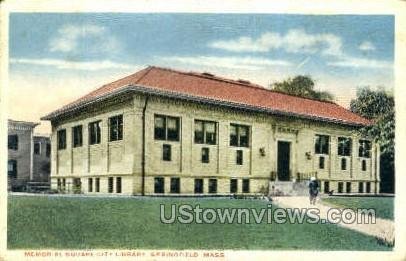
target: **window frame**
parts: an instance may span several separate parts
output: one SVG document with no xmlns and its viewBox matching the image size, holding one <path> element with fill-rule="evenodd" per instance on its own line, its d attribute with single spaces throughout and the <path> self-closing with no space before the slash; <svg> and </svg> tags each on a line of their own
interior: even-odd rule
<svg viewBox="0 0 406 261">
<path fill-rule="evenodd" d="M 250 146 L 250 140 L 251 126 L 247 125 L 238 124 L 234 123 L 230 123 L 229 137 L 230 141 L 229 140 L 229 145 L 233 147 L 242 147 L 249 148 Z M 242 129 L 246 129 L 246 143 L 242 144 L 242 140 L 241 131 Z M 235 134 L 236 142 L 232 141 L 235 139 L 232 137 L 231 128 L 235 128 L 236 133 Z"/>
<path fill-rule="evenodd" d="M 371 158 L 372 142 L 369 140 L 364 139 L 360 139 L 358 143 L 359 143 L 358 157 L 359 156 L 361 158 Z"/>
<path fill-rule="evenodd" d="M 337 154 L 340 156 L 351 156 L 352 152 L 352 138 L 348 137 L 338 137 L 337 140 Z"/>
<path fill-rule="evenodd" d="M 205 164 L 211 163 L 210 162 L 210 149 L 206 147 L 202 147 L 201 150 L 201 162 Z"/>
<path fill-rule="evenodd" d="M 101 124 L 102 124 L 102 120 L 99 120 L 91 122 L 88 125 L 88 131 L 89 145 L 96 145 L 101 143 L 101 138 L 102 134 L 101 133 L 102 129 Z M 93 135 L 95 135 L 94 139 L 93 140 Z M 96 128 L 93 127 L 96 126 Z"/>
<path fill-rule="evenodd" d="M 82 147 L 83 145 L 83 125 L 77 125 L 73 127 L 72 128 L 72 146 L 73 148 Z"/>
<path fill-rule="evenodd" d="M 123 140 L 124 132 L 124 125 L 123 114 L 119 114 L 111 117 L 110 116 L 108 120 L 109 126 L 109 142 L 111 142 Z M 114 133 L 112 132 L 115 131 Z"/>
<path fill-rule="evenodd" d="M 165 161 L 169 162 L 172 161 L 172 148 L 171 144 L 162 144 L 162 160 Z"/>
<path fill-rule="evenodd" d="M 199 119 L 195 119 L 194 122 L 194 143 L 197 144 L 217 145 L 217 128 L 218 130 L 217 125 L 218 123 L 214 121 L 203 120 Z M 209 135 L 208 134 L 212 132 L 208 132 L 207 129 L 209 124 L 214 124 L 214 139 L 212 140 L 208 140 Z M 197 130 L 196 126 L 198 123 L 202 124 L 202 140 L 198 140 Z"/>
<path fill-rule="evenodd" d="M 315 154 L 329 155 L 330 149 L 330 137 L 329 135 L 319 134 L 315 134 L 315 144 L 314 142 L 315 148 Z M 323 147 L 322 138 L 326 138 L 327 136 L 327 143 L 326 147 Z"/>
<path fill-rule="evenodd" d="M 181 131 L 181 119 L 180 117 L 157 114 L 154 114 L 154 139 L 156 140 L 169 141 L 178 142 L 180 141 Z M 171 138 L 169 137 L 169 133 L 168 120 L 175 120 L 176 122 L 176 132 L 177 130 L 176 138 Z M 163 137 L 158 136 L 157 134 L 156 119 L 157 119 L 160 118 L 164 120 L 163 123 L 163 127 L 159 129 L 163 129 Z"/>
<path fill-rule="evenodd" d="M 9 134 L 8 137 L 8 149 L 17 151 L 19 148 L 19 138 L 17 134 Z"/>
<path fill-rule="evenodd" d="M 35 143 L 34 141 L 34 148 L 33 148 L 35 156 L 36 155 L 41 155 L 42 150 L 41 150 L 42 148 L 41 143 L 40 141 L 36 141 Z M 37 149 L 38 147 L 38 151 Z"/>
<path fill-rule="evenodd" d="M 57 149 L 60 150 L 65 150 L 67 147 L 67 142 L 66 129 L 61 129 L 57 131 Z"/>
</svg>

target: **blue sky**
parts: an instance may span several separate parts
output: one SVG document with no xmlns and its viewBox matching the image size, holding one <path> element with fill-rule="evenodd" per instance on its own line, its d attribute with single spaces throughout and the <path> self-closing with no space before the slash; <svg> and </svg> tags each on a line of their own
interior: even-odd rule
<svg viewBox="0 0 406 261">
<path fill-rule="evenodd" d="M 136 71 L 148 65 L 155 65 L 194 71 L 208 71 L 225 77 L 246 79 L 267 86 L 272 83 L 299 74 L 310 74 L 316 81 L 316 88 L 331 91 L 336 97 L 336 101 L 346 107 L 354 96 L 358 86 L 384 86 L 388 89 L 393 89 L 394 29 L 394 16 L 348 15 L 285 15 L 263 14 L 166 14 L 95 13 L 91 14 L 57 13 L 15 13 L 10 15 L 10 71 L 11 101 L 21 103 L 35 95 L 47 96 L 44 102 L 48 102 L 29 114 L 11 108 L 11 116 L 22 119 L 38 121 L 39 116 L 85 93 L 98 86 Z M 28 92 L 24 97 L 20 91 Z"/>
</svg>

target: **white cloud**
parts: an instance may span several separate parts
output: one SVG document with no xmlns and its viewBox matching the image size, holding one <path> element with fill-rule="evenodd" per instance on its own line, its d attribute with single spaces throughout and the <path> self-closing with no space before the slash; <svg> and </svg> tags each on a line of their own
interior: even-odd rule
<svg viewBox="0 0 406 261">
<path fill-rule="evenodd" d="M 262 69 L 266 67 L 275 66 L 289 66 L 292 64 L 290 62 L 283 60 L 274 60 L 262 58 L 250 57 L 237 57 L 231 56 L 227 57 L 205 56 L 172 56 L 168 57 L 155 57 L 160 60 L 166 62 L 175 62 L 185 64 L 204 66 L 215 67 L 219 67 L 233 69 L 254 70 L 258 70 Z"/>
<path fill-rule="evenodd" d="M 90 39 L 94 39 L 97 44 L 94 44 L 87 50 L 92 52 L 97 51 L 105 51 L 107 50 L 112 51 L 117 50 L 120 46 L 119 41 L 115 37 L 111 35 L 105 27 L 94 25 L 86 24 L 88 25 L 73 25 L 69 24 L 65 25 L 59 29 L 56 36 L 49 41 L 49 47 L 51 52 L 60 52 L 67 53 L 79 51 L 78 50 L 82 42 Z"/>
<path fill-rule="evenodd" d="M 36 59 L 14 58 L 10 58 L 10 62 L 14 64 L 27 64 L 34 65 L 47 66 L 54 67 L 58 69 L 80 70 L 87 71 L 93 71 L 111 69 L 134 69 L 138 66 L 135 65 L 120 63 L 113 62 L 109 60 L 93 61 L 88 62 L 78 61 L 72 61 L 53 59 Z"/>
<path fill-rule="evenodd" d="M 372 43 L 369 41 L 365 41 L 361 43 L 358 48 L 360 49 L 358 50 L 365 51 L 372 51 L 376 50 L 376 48 L 373 43 Z"/>
<path fill-rule="evenodd" d="M 293 29 L 288 31 L 285 35 L 275 32 L 269 32 L 262 34 L 259 38 L 255 39 L 248 37 L 241 37 L 237 39 L 213 41 L 209 45 L 210 47 L 235 52 L 267 52 L 276 49 L 283 49 L 287 52 L 292 53 L 315 53 L 319 52 L 325 55 L 339 56 L 342 55 L 342 42 L 341 38 L 333 34 L 328 33 L 324 34 L 311 34 L 307 33 L 302 29 Z"/>
<path fill-rule="evenodd" d="M 368 59 L 362 58 L 358 58 L 346 56 L 341 59 L 337 61 L 329 62 L 328 61 L 327 65 L 337 67 L 346 67 L 359 68 L 380 69 L 389 69 L 393 68 L 393 63 L 383 60 Z"/>
</svg>

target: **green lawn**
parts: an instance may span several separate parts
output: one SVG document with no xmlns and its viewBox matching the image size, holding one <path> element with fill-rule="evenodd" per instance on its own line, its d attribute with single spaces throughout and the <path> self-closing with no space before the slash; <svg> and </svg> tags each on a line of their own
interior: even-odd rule
<svg viewBox="0 0 406 261">
<path fill-rule="evenodd" d="M 160 203 L 170 204 L 177 203 L 200 204 L 201 208 L 214 207 L 230 208 L 245 207 L 266 208 L 268 203 L 260 200 L 252 200 L 175 198 L 131 198 L 57 197 L 53 196 L 48 197 L 8 196 L 8 248 L 13 249 L 27 248 L 32 249 L 48 248 L 55 249 L 87 249 L 92 248 L 151 249 L 261 249 L 294 250 L 298 249 L 313 250 L 391 250 L 391 248 L 378 244 L 375 238 L 331 224 L 269 224 L 265 222 L 258 224 L 178 224 L 164 224 L 160 222 L 159 207 Z"/>
<path fill-rule="evenodd" d="M 387 219 L 394 220 L 394 197 L 329 197 L 322 200 L 331 205 L 347 208 L 355 209 L 360 208 L 374 208 L 376 212 L 376 217 Z"/>
</svg>

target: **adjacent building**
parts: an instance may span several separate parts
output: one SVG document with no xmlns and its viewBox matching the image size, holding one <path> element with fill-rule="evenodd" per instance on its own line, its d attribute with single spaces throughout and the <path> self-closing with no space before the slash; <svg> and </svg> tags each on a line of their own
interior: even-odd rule
<svg viewBox="0 0 406 261">
<path fill-rule="evenodd" d="M 39 124 L 37 123 L 21 121 L 8 120 L 8 186 L 9 190 L 14 190 L 18 191 L 25 190 L 29 182 L 49 182 L 50 168 L 50 138 L 43 136 L 34 136 L 34 128 Z"/>
<path fill-rule="evenodd" d="M 94 194 L 107 193 L 140 195 L 215 194 L 239 194 L 268 193 L 272 184 L 295 183 L 316 176 L 323 192 L 348 193 L 379 193 L 379 146 L 367 137 L 359 137 L 357 129 L 371 123 L 366 119 L 332 102 L 326 102 L 293 96 L 273 91 L 244 80 L 230 80 L 207 73 L 186 72 L 151 66 L 117 81 L 107 84 L 83 97 L 43 117 L 52 122 L 52 164 L 51 179 L 53 188 L 64 191 Z"/>
</svg>

